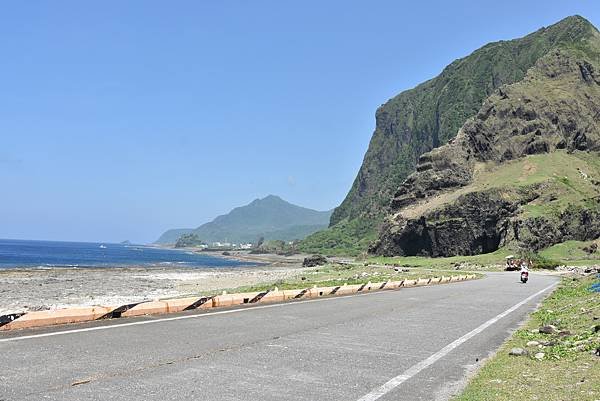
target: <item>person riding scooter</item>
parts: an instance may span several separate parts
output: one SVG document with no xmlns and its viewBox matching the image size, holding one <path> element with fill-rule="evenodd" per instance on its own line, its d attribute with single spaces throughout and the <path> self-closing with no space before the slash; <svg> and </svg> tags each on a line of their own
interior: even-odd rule
<svg viewBox="0 0 600 401">
<path fill-rule="evenodd" d="M 521 264 L 520 273 L 520 278 L 522 283 L 526 283 L 528 280 L 529 272 L 527 264 L 524 260 Z"/>
</svg>

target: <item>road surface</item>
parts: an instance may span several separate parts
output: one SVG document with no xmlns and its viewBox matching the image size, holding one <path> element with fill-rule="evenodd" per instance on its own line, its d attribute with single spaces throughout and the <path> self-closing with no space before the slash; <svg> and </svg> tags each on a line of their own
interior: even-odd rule
<svg viewBox="0 0 600 401">
<path fill-rule="evenodd" d="M 518 273 L 493 273 L 484 279 L 453 284 L 254 307 L 133 319 L 124 319 L 0 334 L 0 401 L 32 400 L 122 400 L 126 401 L 143 400 L 343 400 L 347 401 L 402 400 L 446 400 L 464 385 L 465 377 L 500 345 L 556 283 L 557 278 L 534 275 L 527 285 L 518 283 Z"/>
</svg>

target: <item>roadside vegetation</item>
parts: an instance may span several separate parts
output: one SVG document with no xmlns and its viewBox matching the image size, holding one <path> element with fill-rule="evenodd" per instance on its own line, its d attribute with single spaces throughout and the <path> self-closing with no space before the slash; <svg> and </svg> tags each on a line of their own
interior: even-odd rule
<svg viewBox="0 0 600 401">
<path fill-rule="evenodd" d="M 507 248 L 502 248 L 494 252 L 485 254 L 469 256 L 463 256 L 441 257 L 435 258 L 420 256 L 396 257 L 368 257 L 367 262 L 375 264 L 385 264 L 403 267 L 407 267 L 449 270 L 503 270 L 505 266 L 505 257 L 515 253 Z"/>
<path fill-rule="evenodd" d="M 600 253 L 599 248 L 600 242 L 598 239 L 593 241 L 567 241 L 545 249 L 539 253 L 544 258 L 552 260 L 559 261 L 563 264 L 576 266 L 591 265 L 595 265 L 600 264 Z"/>
<path fill-rule="evenodd" d="M 349 285 L 390 281 L 408 280 L 410 279 L 439 277 L 443 276 L 447 277 L 464 274 L 462 272 L 434 270 L 428 269 L 406 269 L 383 266 L 370 266 L 347 264 L 330 263 L 325 265 L 309 268 L 297 275 L 284 280 L 272 282 L 268 282 L 256 285 L 231 288 L 215 291 L 212 293 L 203 295 L 213 295 L 218 294 L 225 290 L 230 293 L 251 292 L 270 290 L 277 288 L 280 290 L 308 288 L 315 286 L 319 287 Z"/>
<path fill-rule="evenodd" d="M 511 337 L 498 352 L 479 372 L 471 381 L 463 393 L 452 401 L 528 401 L 532 400 L 549 401 L 595 401 L 600 399 L 600 358 L 598 354 L 600 346 L 600 293 L 592 291 L 592 286 L 600 281 L 595 275 L 582 278 L 564 278 L 561 284 L 531 317 L 528 322 Z"/>
<path fill-rule="evenodd" d="M 367 262 L 375 264 L 385 264 L 406 267 L 440 269 L 479 270 L 493 271 L 498 270 L 504 270 L 506 256 L 513 255 L 519 258 L 532 260 L 534 269 L 553 269 L 558 266 L 583 266 L 600 265 L 600 239 L 591 241 L 568 241 L 560 243 L 537 252 L 530 251 L 513 247 L 503 247 L 494 252 L 470 256 L 458 256 L 434 258 L 421 256 L 399 257 L 367 257 Z"/>
<path fill-rule="evenodd" d="M 332 227 L 312 234 L 299 243 L 299 250 L 306 253 L 318 253 L 330 256 L 357 256 L 366 251 L 370 243 L 374 241 L 377 237 L 377 223 L 370 220 L 357 218 L 352 220 L 344 220 Z"/>
<path fill-rule="evenodd" d="M 297 244 L 298 246 L 298 240 L 292 241 L 287 242 L 282 240 L 271 240 L 265 241 L 262 237 L 250 252 L 252 254 L 275 254 L 279 255 L 288 256 L 293 255 L 298 253 Z"/>
</svg>

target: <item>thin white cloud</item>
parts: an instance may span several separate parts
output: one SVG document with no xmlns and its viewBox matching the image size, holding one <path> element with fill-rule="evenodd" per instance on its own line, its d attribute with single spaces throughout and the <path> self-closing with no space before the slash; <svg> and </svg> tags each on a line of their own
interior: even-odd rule
<svg viewBox="0 0 600 401">
<path fill-rule="evenodd" d="M 287 181 L 288 185 L 293 186 L 297 185 L 296 184 L 296 178 L 293 176 L 291 175 L 287 177 Z"/>
</svg>

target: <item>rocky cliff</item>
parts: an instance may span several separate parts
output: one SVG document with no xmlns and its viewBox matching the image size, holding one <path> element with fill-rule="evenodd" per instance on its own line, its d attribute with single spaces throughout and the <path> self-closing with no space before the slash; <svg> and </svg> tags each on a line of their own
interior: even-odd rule
<svg viewBox="0 0 600 401">
<path fill-rule="evenodd" d="M 505 96 L 496 91 L 501 87 L 522 81 L 532 67 L 554 50 L 579 46 L 589 38 L 594 29 L 584 18 L 574 16 L 515 40 L 495 42 L 482 47 L 466 57 L 455 61 L 445 68 L 440 75 L 387 101 L 376 111 L 376 127 L 360 170 L 348 195 L 331 217 L 329 233 L 319 233 L 319 242 L 329 242 L 334 248 L 340 231 L 355 230 L 349 235 L 359 241 L 371 232 L 363 227 L 375 229 L 385 215 L 398 208 L 398 204 L 390 205 L 390 199 L 401 195 L 396 194 L 399 186 L 417 167 L 420 156 L 451 141 L 469 119 L 486 112 L 481 106 L 484 101 L 491 102 L 490 96 Z M 470 181 L 468 168 L 458 176 L 449 177 L 438 185 L 456 185 Z M 428 163 L 435 164 L 436 153 L 420 161 L 418 169 L 428 169 Z M 531 121 L 526 128 L 533 135 L 544 130 L 545 126 L 536 126 Z M 533 151 L 532 147 L 561 145 L 548 142 L 539 143 L 535 141 L 527 145 Z M 526 118 L 528 107 L 525 103 L 519 111 Z M 505 154 L 505 158 L 518 157 L 519 153 Z M 511 152 L 517 153 L 518 149 L 496 149 Z M 452 150 L 460 153 L 464 150 L 458 147 Z M 483 142 L 487 138 L 477 137 Z"/>
<path fill-rule="evenodd" d="M 598 205 L 598 170 L 596 153 L 600 148 L 600 33 L 582 17 L 571 17 L 554 26 L 562 25 L 569 33 L 569 40 L 559 41 L 533 64 L 520 81 L 500 86 L 486 98 L 474 116 L 468 119 L 449 143 L 420 156 L 414 172 L 397 189 L 390 204 L 391 213 L 377 242 L 371 246 L 371 251 L 379 254 L 444 256 L 473 254 L 492 251 L 509 242 L 534 250 L 569 239 L 591 239 L 600 236 Z M 538 155 L 536 169 L 537 179 L 520 180 L 521 175 L 499 179 L 502 171 L 526 162 L 533 155 Z M 556 158 L 547 156 L 559 152 L 564 164 L 559 171 L 554 171 Z M 537 215 L 526 212 L 535 208 L 544 212 Z M 482 181 L 480 171 L 486 169 L 486 182 Z M 551 204 L 557 207 L 542 208 Z M 571 179 L 564 180 L 571 173 Z"/>
</svg>

